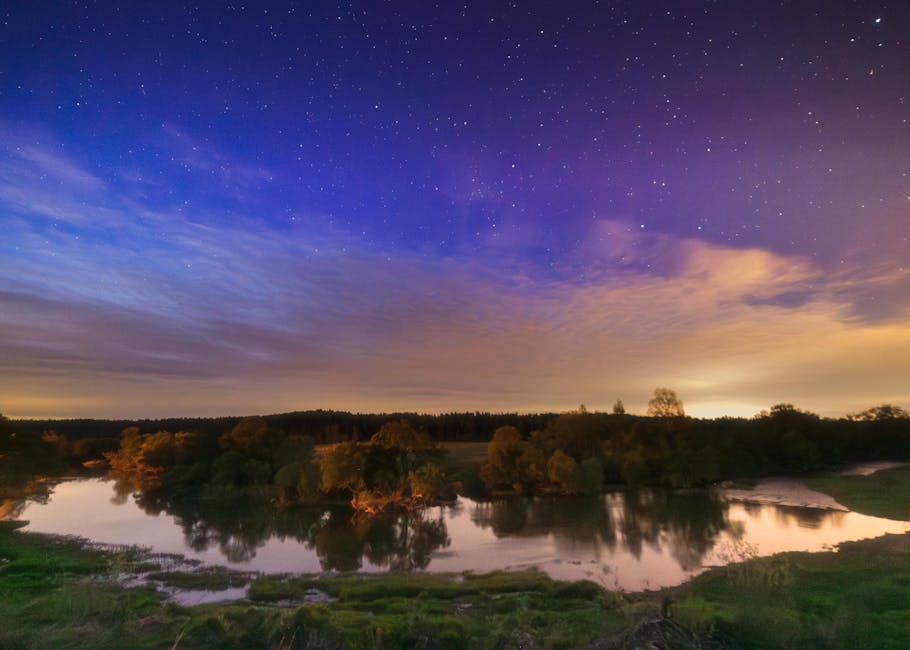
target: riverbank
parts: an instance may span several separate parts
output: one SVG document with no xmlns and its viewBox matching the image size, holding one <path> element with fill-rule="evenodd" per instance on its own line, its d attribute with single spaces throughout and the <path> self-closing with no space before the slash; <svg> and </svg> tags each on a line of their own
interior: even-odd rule
<svg viewBox="0 0 910 650">
<path fill-rule="evenodd" d="M 852 510 L 875 516 L 902 521 L 910 520 L 910 473 L 910 464 L 890 465 L 866 475 L 850 475 L 810 478 L 805 483 L 813 489 L 827 493 Z"/>
<path fill-rule="evenodd" d="M 228 590 L 236 578 L 221 572 L 160 572 L 142 586 L 129 578 L 154 572 L 156 559 L 134 549 L 98 550 L 72 539 L 22 532 L 10 521 L 0 525 L 0 648 L 118 648 L 128 639 L 130 648 L 229 648 L 526 647 L 582 647 L 622 632 L 628 623 L 620 598 L 589 582 L 559 583 L 538 572 L 499 572 L 483 575 L 429 575 L 256 577 L 250 581 L 246 599 L 232 603 L 185 606 L 169 601 L 156 582 L 212 591 Z"/>
<path fill-rule="evenodd" d="M 826 493 L 808 488 L 805 479 L 787 478 L 772 478 L 758 480 L 750 489 L 723 488 L 718 491 L 724 498 L 730 501 L 808 508 L 847 512 L 848 508 Z"/>
<path fill-rule="evenodd" d="M 904 647 L 910 636 L 907 602 L 910 588 L 910 535 L 893 535 L 841 545 L 838 553 L 790 553 L 751 560 L 710 571 L 685 584 L 658 592 L 612 593 L 590 582 L 559 583 L 535 571 L 479 575 L 289 576 L 251 577 L 246 598 L 233 603 L 185 606 L 169 600 L 155 582 L 217 592 L 230 589 L 236 578 L 221 572 L 170 571 L 158 575 L 147 584 L 128 586 L 123 576 L 150 571 L 154 561 L 133 549 L 99 551 L 69 539 L 16 531 L 8 522 L 0 526 L 0 592 L 0 648 L 72 647 L 87 648 L 122 648 L 124 638 L 134 648 L 280 648 L 539 647 L 544 648 L 623 647 L 667 624 L 683 647 L 854 647 L 875 648 Z"/>
<path fill-rule="evenodd" d="M 903 648 L 910 637 L 910 533 L 841 544 L 837 552 L 789 553 L 751 559 L 744 548 L 738 563 L 712 569 L 682 585 L 653 592 L 612 592 L 590 582 L 557 582 L 537 571 L 451 574 L 413 574 L 304 576 L 256 575 L 184 565 L 171 556 L 154 556 L 132 548 L 93 548 L 77 540 L 20 531 L 13 522 L 3 522 L 0 533 L 0 648 L 72 647 L 95 648 L 137 647 L 321 648 L 502 647 L 570 648 L 575 647 L 617 648 L 641 645 L 651 638 L 672 639 L 672 647 L 826 647 Z M 910 491 L 893 491 L 906 467 L 865 476 L 830 478 L 832 488 L 851 498 L 884 493 L 895 509 L 908 506 Z M 241 600 L 220 604 L 175 597 L 176 593 L 235 597 L 242 590 Z"/>
</svg>

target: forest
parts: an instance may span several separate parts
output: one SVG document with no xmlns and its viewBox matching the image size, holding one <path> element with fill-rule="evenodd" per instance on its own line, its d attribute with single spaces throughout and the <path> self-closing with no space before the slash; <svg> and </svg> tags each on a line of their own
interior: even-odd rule
<svg viewBox="0 0 910 650">
<path fill-rule="evenodd" d="M 343 412 L 313 411 L 259 417 L 142 421 L 67 420 L 55 421 L 4 420 L 0 425 L 0 461 L 3 467 L 2 482 L 9 489 L 37 474 L 57 475 L 73 467 L 104 461 L 123 491 L 189 494 L 203 490 L 214 496 L 240 492 L 282 504 L 320 501 L 351 504 L 360 512 L 375 513 L 390 507 L 410 509 L 465 493 L 476 498 L 514 494 L 564 494 L 597 493 L 609 487 L 658 485 L 676 488 L 703 486 L 724 480 L 760 477 L 778 473 L 803 474 L 852 462 L 910 458 L 910 415 L 900 407 L 885 404 L 839 419 L 824 418 L 788 404 L 779 404 L 751 419 L 733 418 L 702 419 L 685 416 L 681 401 L 671 389 L 656 388 L 647 416 L 627 414 L 619 401 L 609 414 L 580 408 L 564 414 L 355 414 Z M 445 442 L 486 442 L 486 457 L 473 463 L 449 463 Z"/>
</svg>

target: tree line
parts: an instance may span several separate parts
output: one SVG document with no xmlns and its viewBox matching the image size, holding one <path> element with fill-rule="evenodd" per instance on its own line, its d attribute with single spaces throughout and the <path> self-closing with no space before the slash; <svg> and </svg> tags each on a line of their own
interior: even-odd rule
<svg viewBox="0 0 910 650">
<path fill-rule="evenodd" d="M 107 457 L 114 475 L 141 490 L 237 489 L 259 491 L 273 499 L 289 502 L 323 499 L 349 499 L 364 510 L 381 509 L 387 502 L 413 504 L 452 495 L 453 481 L 446 474 L 444 442 L 488 441 L 486 460 L 471 471 L 460 471 L 458 477 L 473 496 L 495 493 L 594 493 L 609 485 L 699 486 L 725 479 L 756 477 L 777 473 L 803 473 L 848 462 L 910 458 L 910 417 L 903 408 L 886 404 L 838 419 L 827 419 L 787 404 L 779 404 L 751 419 L 735 418 L 698 419 L 686 417 L 681 399 L 670 389 L 658 388 L 650 402 L 648 417 L 628 414 L 619 400 L 611 413 L 589 412 L 584 406 L 567 414 L 519 414 L 457 413 L 438 415 L 391 415 L 317 411 L 248 418 L 224 418 L 127 422 L 90 420 L 20 421 L 0 420 L 0 486 L 34 473 L 54 474 L 92 459 Z M 110 426 L 127 424 L 112 438 Z M 189 426 L 165 428 L 161 424 Z"/>
<path fill-rule="evenodd" d="M 619 401 L 611 414 L 588 412 L 583 406 L 574 412 L 556 416 L 544 427 L 525 436 L 509 425 L 496 430 L 488 447 L 488 458 L 479 471 L 485 488 L 495 493 L 594 493 L 605 484 L 662 485 L 676 488 L 707 485 L 721 480 L 767 476 L 778 473 L 801 474 L 846 463 L 883 459 L 910 459 L 910 414 L 895 405 L 882 405 L 839 419 L 826 419 L 783 402 L 751 419 L 737 418 L 697 419 L 686 417 L 682 402 L 673 390 L 658 387 L 649 403 L 648 417 L 628 416 Z"/>
<path fill-rule="evenodd" d="M 121 484 L 121 491 L 179 493 L 207 490 L 208 496 L 223 497 L 238 493 L 253 494 L 288 503 L 334 500 L 347 501 L 358 511 L 374 515 L 390 507 L 414 509 L 443 498 L 454 499 L 455 493 L 441 466 L 443 450 L 423 432 L 416 429 L 406 420 L 388 421 L 367 441 L 345 441 L 317 453 L 312 437 L 286 433 L 259 416 L 240 420 L 231 430 L 220 435 L 184 431 L 143 433 L 135 426 L 124 429 L 118 449 L 104 454 L 110 466 L 110 476 Z"/>
<path fill-rule="evenodd" d="M 527 414 L 478 412 L 446 413 L 433 415 L 410 412 L 376 413 L 368 414 L 329 410 L 312 410 L 260 416 L 270 426 L 292 435 L 308 436 L 318 445 L 350 441 L 367 441 L 385 422 L 406 420 L 433 440 L 440 442 L 486 442 L 499 426 L 513 425 L 526 435 L 533 430 L 545 426 L 557 413 L 539 413 Z M 23 419 L 15 421 L 15 430 L 21 434 L 36 436 L 50 430 L 72 442 L 87 439 L 99 441 L 117 441 L 121 431 L 134 425 L 143 431 L 191 431 L 204 434 L 220 434 L 230 430 L 245 418 L 240 416 L 209 418 L 174 418 L 129 420 L 121 419 Z"/>
</svg>

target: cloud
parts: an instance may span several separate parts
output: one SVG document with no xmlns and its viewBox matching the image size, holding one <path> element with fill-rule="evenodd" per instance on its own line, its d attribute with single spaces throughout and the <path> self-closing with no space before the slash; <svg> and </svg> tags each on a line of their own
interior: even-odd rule
<svg viewBox="0 0 910 650">
<path fill-rule="evenodd" d="M 98 205 L 94 210 L 86 208 L 86 202 L 96 202 L 106 188 L 103 180 L 65 154 L 62 146 L 40 131 L 16 128 L 0 120 L 0 202 L 7 210 L 33 218 L 41 217 L 75 225 L 85 226 L 95 221 L 105 221 L 110 215 L 106 207 Z"/>
<path fill-rule="evenodd" d="M 46 193 L 48 202 L 85 190 L 84 212 L 106 209 L 121 228 L 112 232 L 73 218 L 64 232 L 47 227 L 45 213 L 23 205 L 21 214 L 6 221 L 6 237 L 0 245 L 0 409 L 11 415 L 139 416 L 265 412 L 318 407 L 363 410 L 563 410 L 581 403 L 605 409 L 618 397 L 641 411 L 655 385 L 670 385 L 680 393 L 692 414 L 750 414 L 783 400 L 827 414 L 840 414 L 885 401 L 910 404 L 910 316 L 905 271 L 888 267 L 853 267 L 828 275 L 807 259 L 648 232 L 618 220 L 598 220 L 561 267 L 545 273 L 527 263 L 522 252 L 498 248 L 493 256 L 432 257 L 408 250 L 378 250 L 347 233 L 305 225 L 278 228 L 254 217 L 232 220 L 179 206 L 147 205 L 131 187 L 101 191 L 72 161 L 36 150 L 22 160 L 55 170 L 62 189 Z M 888 298 L 877 318 L 859 318 L 857 304 L 871 293 Z M 42 198 L 39 189 L 17 176 L 11 179 Z"/>
<path fill-rule="evenodd" d="M 258 190 L 275 179 L 276 173 L 261 165 L 252 165 L 225 153 L 213 145 L 193 137 L 184 130 L 171 123 L 165 123 L 162 127 L 173 160 L 183 166 L 186 170 L 211 179 L 224 192 L 228 193 L 237 200 L 245 202 L 251 199 Z"/>
</svg>

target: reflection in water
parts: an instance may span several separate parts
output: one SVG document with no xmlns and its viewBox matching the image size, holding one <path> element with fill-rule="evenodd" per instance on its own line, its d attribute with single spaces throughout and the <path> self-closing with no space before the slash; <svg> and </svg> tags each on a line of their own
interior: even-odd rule
<svg viewBox="0 0 910 650">
<path fill-rule="evenodd" d="M 725 501 L 705 491 L 675 493 L 663 490 L 645 490 L 592 497 L 545 497 L 477 502 L 461 498 L 455 506 L 430 508 L 420 516 L 400 514 L 374 518 L 355 517 L 348 507 L 278 509 L 240 498 L 163 498 L 149 493 L 130 496 L 123 486 L 112 501 L 110 483 L 91 480 L 61 483 L 46 503 L 20 501 L 7 508 L 30 522 L 29 530 L 78 535 L 106 543 L 143 545 L 161 552 L 178 552 L 210 564 L 225 564 L 249 570 L 275 572 L 358 571 L 488 571 L 497 569 L 538 566 L 560 579 L 590 578 L 611 587 L 635 590 L 678 584 L 706 566 L 786 550 L 821 550 L 843 541 L 910 530 L 909 524 L 844 512 Z"/>
<path fill-rule="evenodd" d="M 476 504 L 470 519 L 483 528 L 490 527 L 497 537 L 522 536 L 527 537 L 552 536 L 558 548 L 574 554 L 583 549 L 600 558 L 602 551 L 615 552 L 617 547 L 640 561 L 644 545 L 659 553 L 668 551 L 685 571 L 701 566 L 702 558 L 713 548 L 718 536 L 725 531 L 734 536 L 741 535 L 741 527 L 731 524 L 725 517 L 725 505 L 720 499 L 705 491 L 682 494 L 653 489 L 594 497 L 582 497 L 571 499 L 560 497 L 502 500 Z"/>
<path fill-rule="evenodd" d="M 42 504 L 47 504 L 54 486 L 53 482 L 40 478 L 26 480 L 14 481 L 0 481 L 0 521 L 18 519 L 27 506 L 31 503 Z"/>
<path fill-rule="evenodd" d="M 323 570 L 354 571 L 361 570 L 364 558 L 374 566 L 394 571 L 423 570 L 429 565 L 432 553 L 450 544 L 444 519 L 413 513 L 393 513 L 376 517 L 359 516 L 347 508 L 267 508 L 261 502 L 238 496 L 219 498 L 164 498 L 153 493 L 136 495 L 136 504 L 147 513 L 156 516 L 166 512 L 173 517 L 182 530 L 187 547 L 199 553 L 215 546 L 230 563 L 248 563 L 255 557 L 257 550 L 272 538 L 293 540 L 316 552 Z"/>
<path fill-rule="evenodd" d="M 783 526 L 795 525 L 799 527 L 816 530 L 824 526 L 831 526 L 838 527 L 842 524 L 844 517 L 847 513 L 843 511 L 824 510 L 802 506 L 777 506 L 775 513 L 777 518 Z"/>
</svg>

